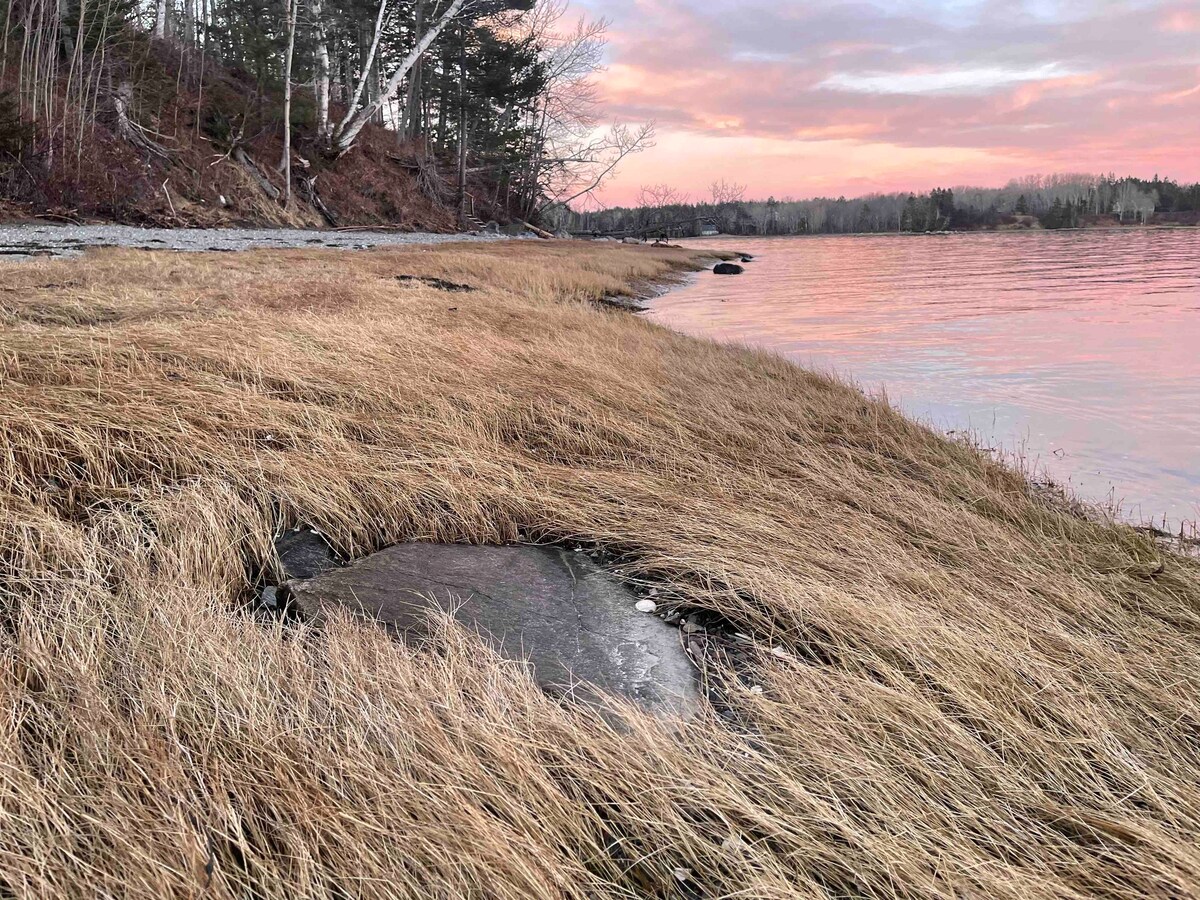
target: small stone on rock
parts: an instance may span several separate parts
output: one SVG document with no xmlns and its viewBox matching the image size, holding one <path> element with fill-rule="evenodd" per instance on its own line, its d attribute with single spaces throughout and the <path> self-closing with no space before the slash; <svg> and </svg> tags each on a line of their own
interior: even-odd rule
<svg viewBox="0 0 1200 900">
<path fill-rule="evenodd" d="M 652 600 L 648 599 L 644 599 L 637 602 L 636 607 L 637 610 L 643 613 L 653 613 L 657 611 L 657 604 Z"/>
</svg>

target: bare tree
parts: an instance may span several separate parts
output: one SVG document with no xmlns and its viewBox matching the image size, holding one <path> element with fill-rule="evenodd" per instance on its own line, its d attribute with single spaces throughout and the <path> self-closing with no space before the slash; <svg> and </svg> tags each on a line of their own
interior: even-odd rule
<svg viewBox="0 0 1200 900">
<path fill-rule="evenodd" d="M 556 207 L 566 206 L 595 192 L 614 175 L 619 165 L 630 155 L 641 152 L 654 146 L 655 123 L 646 123 L 636 128 L 617 123 L 606 133 L 579 150 L 568 159 L 551 161 L 554 169 L 567 174 L 569 187 L 565 187 L 555 195 L 547 196 L 537 211 L 543 214 Z"/>
<path fill-rule="evenodd" d="M 521 203 L 529 215 L 545 215 L 596 193 L 627 157 L 653 146 L 655 130 L 652 122 L 635 127 L 617 122 L 605 131 L 600 130 L 599 90 L 594 77 L 602 70 L 608 20 L 580 17 L 573 25 L 562 27 L 568 7 L 567 0 L 547 0 L 538 4 L 524 22 L 525 34 L 539 47 L 546 85 L 537 105 L 529 112 L 528 135 L 522 179 L 525 193 Z"/>
<path fill-rule="evenodd" d="M 673 206 L 687 205 L 691 199 L 689 195 L 667 184 L 657 184 L 648 186 L 641 186 L 639 193 L 639 205 L 645 208 L 659 210 Z"/>
<path fill-rule="evenodd" d="M 718 207 L 728 204 L 743 202 L 747 189 L 746 185 L 728 182 L 723 178 L 718 181 L 713 181 L 710 187 L 710 193 L 712 205 Z"/>
</svg>

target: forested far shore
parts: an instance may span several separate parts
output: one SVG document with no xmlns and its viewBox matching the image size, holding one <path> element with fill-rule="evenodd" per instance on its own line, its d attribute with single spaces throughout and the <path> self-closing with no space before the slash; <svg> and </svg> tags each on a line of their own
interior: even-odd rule
<svg viewBox="0 0 1200 900">
<path fill-rule="evenodd" d="M 652 145 L 652 124 L 603 124 L 596 83 L 605 43 L 606 22 L 573 17 L 565 0 L 111 0 L 0 0 L 0 215 L 37 214 L 77 221 L 91 219 L 172 226 L 237 224 L 328 225 L 380 224 L 439 231 L 534 220 L 598 187 L 626 156 Z"/>
<path fill-rule="evenodd" d="M 1114 175 L 1058 174 L 1013 180 L 1001 188 L 958 187 L 934 190 L 927 194 L 905 192 L 834 198 L 746 200 L 746 186 L 722 180 L 714 181 L 703 197 L 697 198 L 666 184 L 642 187 L 635 206 L 564 212 L 558 225 L 573 232 L 658 237 L 694 237 L 709 234 L 770 235 L 907 232 L 912 233 L 971 230 L 1098 227 L 1147 224 L 1200 225 L 1200 183 L 1184 184 L 1156 175 L 1150 180 Z"/>
</svg>

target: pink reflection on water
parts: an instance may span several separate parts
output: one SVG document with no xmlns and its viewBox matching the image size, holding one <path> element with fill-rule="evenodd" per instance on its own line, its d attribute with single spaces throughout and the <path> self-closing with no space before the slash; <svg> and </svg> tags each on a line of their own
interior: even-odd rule
<svg viewBox="0 0 1200 900">
<path fill-rule="evenodd" d="M 757 255 L 744 276 L 726 279 L 706 274 L 657 301 L 648 316 L 689 333 L 775 350 L 801 363 L 852 377 L 869 390 L 883 386 L 894 403 L 940 428 L 976 430 L 986 442 L 1023 453 L 1088 499 L 1123 501 L 1123 512 L 1135 519 L 1197 520 L 1200 508 L 1200 230 L 1127 230 L 957 235 L 933 237 L 881 236 L 694 241 L 688 245 L 734 247 Z"/>
</svg>

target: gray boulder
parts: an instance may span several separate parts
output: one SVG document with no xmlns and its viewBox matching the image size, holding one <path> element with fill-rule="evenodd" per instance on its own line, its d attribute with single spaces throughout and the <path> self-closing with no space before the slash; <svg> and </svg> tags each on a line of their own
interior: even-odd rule
<svg viewBox="0 0 1200 900">
<path fill-rule="evenodd" d="M 310 579 L 337 567 L 339 563 L 336 555 L 323 536 L 314 530 L 302 527 L 296 530 L 286 532 L 275 541 L 275 546 L 283 567 L 285 579 Z"/>
<path fill-rule="evenodd" d="M 428 636 L 429 613 L 447 613 L 477 632 L 510 659 L 529 659 L 536 681 L 549 692 L 593 703 L 600 699 L 597 690 L 625 695 L 653 712 L 686 715 L 696 708 L 700 695 L 693 666 L 681 646 L 678 631 L 654 615 L 637 611 L 638 597 L 584 555 L 554 548 L 447 545 L 410 543 L 394 547 L 317 578 L 290 583 L 290 593 L 299 610 L 319 624 L 333 609 L 345 609 L 381 624 L 406 641 Z"/>
<path fill-rule="evenodd" d="M 744 273 L 745 269 L 740 265 L 729 263 L 718 263 L 713 270 L 714 274 L 721 275 L 739 275 Z"/>
</svg>

